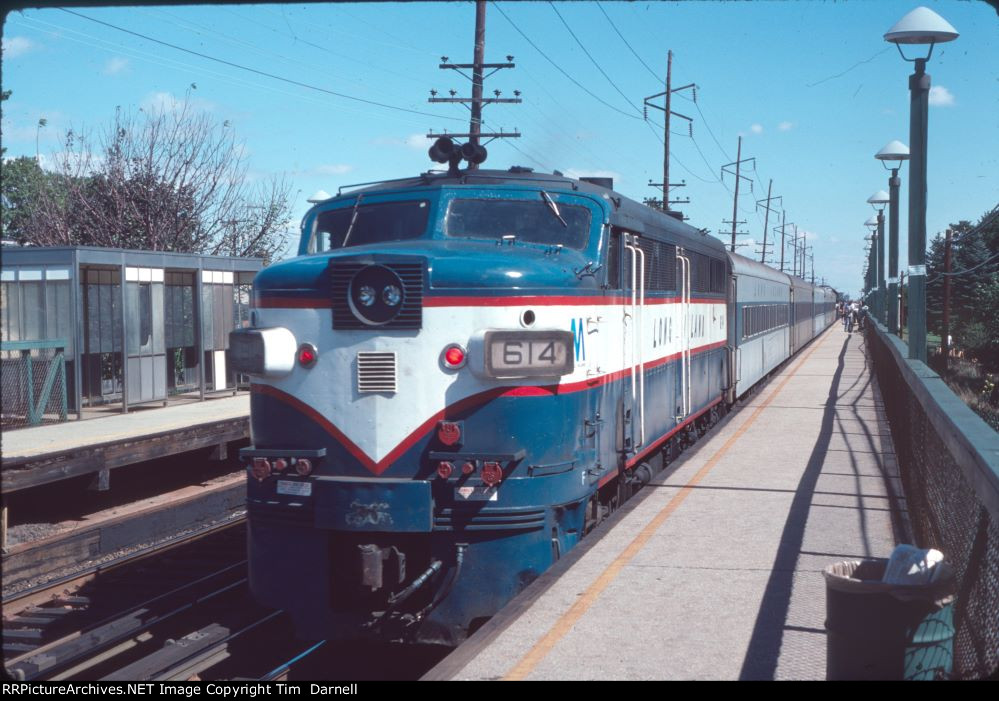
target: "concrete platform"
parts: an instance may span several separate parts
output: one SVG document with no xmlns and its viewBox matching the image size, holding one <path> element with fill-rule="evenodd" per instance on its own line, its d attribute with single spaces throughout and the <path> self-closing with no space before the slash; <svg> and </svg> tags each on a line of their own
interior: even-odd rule
<svg viewBox="0 0 999 701">
<path fill-rule="evenodd" d="M 2 459 L 2 492 L 6 493 L 87 473 L 97 473 L 117 467 L 215 445 L 220 446 L 249 436 L 249 394 L 243 394 L 165 407 L 139 407 L 126 414 L 113 414 L 100 418 L 7 431 L 3 433 L 0 448 Z"/>
<path fill-rule="evenodd" d="M 838 324 L 831 327 L 620 512 L 599 540 L 585 541 L 428 674 L 426 679 L 583 679 L 823 679 L 825 675 L 825 586 L 821 571 L 826 565 L 845 559 L 888 556 L 897 539 L 905 539 L 905 513 L 888 427 L 860 333 L 846 335 Z"/>
</svg>

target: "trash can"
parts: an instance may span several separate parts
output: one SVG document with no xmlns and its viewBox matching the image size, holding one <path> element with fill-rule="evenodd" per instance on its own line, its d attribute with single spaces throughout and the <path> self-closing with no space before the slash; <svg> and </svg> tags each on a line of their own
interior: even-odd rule
<svg viewBox="0 0 999 701">
<path fill-rule="evenodd" d="M 840 561 L 824 569 L 826 584 L 827 680 L 928 680 L 949 678 L 952 670 L 954 578 L 952 569 L 943 564 L 944 569 L 931 585 L 899 585 L 882 582 L 888 560 Z"/>
</svg>

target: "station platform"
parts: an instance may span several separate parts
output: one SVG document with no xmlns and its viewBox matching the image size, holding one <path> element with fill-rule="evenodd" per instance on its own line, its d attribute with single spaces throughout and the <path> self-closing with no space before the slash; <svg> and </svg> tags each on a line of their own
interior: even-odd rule
<svg viewBox="0 0 999 701">
<path fill-rule="evenodd" d="M 220 446 L 220 457 L 224 457 L 225 443 L 249 437 L 249 394 L 241 394 L 164 407 L 150 406 L 137 407 L 127 414 L 114 413 L 103 417 L 3 432 L 0 448 L 2 459 L 2 492 L 7 493 L 88 473 L 104 473 L 113 468 L 211 446 Z"/>
<path fill-rule="evenodd" d="M 825 679 L 825 566 L 842 560 L 888 556 L 896 543 L 908 539 L 905 506 L 887 422 L 861 333 L 847 334 L 835 323 L 629 502 L 606 524 L 600 537 L 585 540 L 426 675 L 423 679 L 492 680 L 646 680 Z"/>
</svg>

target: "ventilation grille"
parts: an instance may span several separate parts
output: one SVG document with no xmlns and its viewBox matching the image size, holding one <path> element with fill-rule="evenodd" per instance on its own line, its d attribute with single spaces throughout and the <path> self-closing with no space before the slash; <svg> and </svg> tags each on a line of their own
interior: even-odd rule
<svg viewBox="0 0 999 701">
<path fill-rule="evenodd" d="M 332 305 L 332 329 L 421 329 L 422 323 L 423 262 L 388 262 L 350 259 L 346 260 L 333 258 L 330 262 L 330 270 Z M 404 299 L 402 307 L 397 315 L 387 323 L 377 326 L 368 325 L 354 315 L 348 302 L 350 282 L 358 272 L 373 264 L 383 265 L 397 274 L 403 283 Z"/>
<path fill-rule="evenodd" d="M 397 365 L 395 352 L 357 352 L 357 382 L 358 392 L 364 393 L 377 392 L 397 392 Z"/>
</svg>

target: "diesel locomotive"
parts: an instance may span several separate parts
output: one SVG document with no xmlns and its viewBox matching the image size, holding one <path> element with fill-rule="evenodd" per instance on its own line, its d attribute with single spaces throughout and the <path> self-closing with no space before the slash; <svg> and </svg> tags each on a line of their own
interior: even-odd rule
<svg viewBox="0 0 999 701">
<path fill-rule="evenodd" d="M 717 419 L 735 401 L 833 321 L 835 293 L 734 254 L 705 232 L 615 192 L 610 181 L 537 173 L 527 168 L 459 170 L 351 187 L 314 206 L 303 218 L 298 256 L 262 270 L 254 281 L 251 325 L 230 336 L 230 363 L 251 377 L 251 446 L 241 452 L 247 464 L 250 583 L 256 599 L 290 613 L 305 638 L 373 638 L 457 644 L 575 545 L 590 529 Z"/>
</svg>

